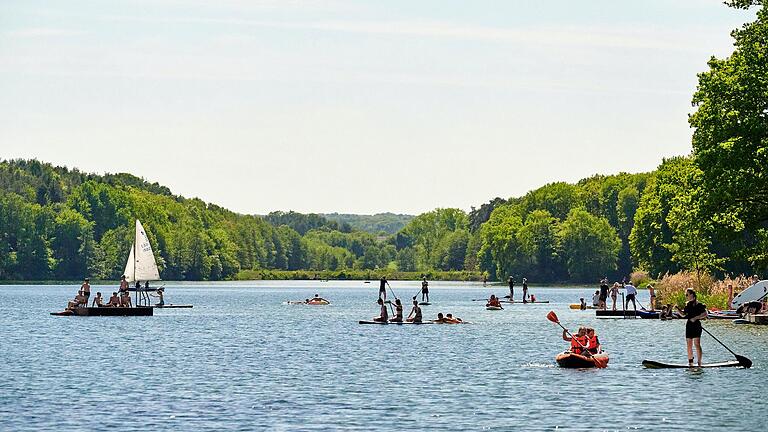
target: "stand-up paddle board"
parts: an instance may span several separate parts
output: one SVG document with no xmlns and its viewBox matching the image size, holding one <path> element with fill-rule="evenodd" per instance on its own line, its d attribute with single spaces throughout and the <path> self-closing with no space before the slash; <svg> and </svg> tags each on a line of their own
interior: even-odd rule
<svg viewBox="0 0 768 432">
<path fill-rule="evenodd" d="M 420 302 L 419 305 L 431 305 L 431 303 L 429 302 Z"/>
<path fill-rule="evenodd" d="M 661 362 L 649 360 L 643 360 L 642 365 L 647 368 L 657 369 L 668 368 L 705 368 L 728 367 L 737 367 L 741 365 L 738 361 L 731 361 L 715 363 L 705 364 L 701 366 L 691 366 L 687 364 L 678 364 Z"/>
<path fill-rule="evenodd" d="M 362 320 L 358 322 L 360 323 L 358 324 L 366 324 L 389 325 L 415 325 L 436 324 L 433 322 L 428 321 L 422 322 L 406 322 L 408 321 L 402 322 L 390 322 L 368 321 Z"/>
<path fill-rule="evenodd" d="M 744 290 L 735 296 L 731 303 L 731 308 L 736 309 L 745 304 L 754 301 L 758 301 L 768 295 L 768 280 L 762 280 Z"/>
</svg>

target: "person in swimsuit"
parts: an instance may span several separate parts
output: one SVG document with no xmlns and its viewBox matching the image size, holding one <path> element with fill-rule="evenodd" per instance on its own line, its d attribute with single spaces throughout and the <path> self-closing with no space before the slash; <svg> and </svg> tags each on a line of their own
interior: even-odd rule
<svg viewBox="0 0 768 432">
<path fill-rule="evenodd" d="M 387 284 L 388 286 L 388 282 L 385 276 L 382 276 L 380 280 L 380 284 L 379 291 L 378 296 L 379 294 L 379 299 L 383 299 L 385 302 L 387 297 L 386 288 Z"/>
<path fill-rule="evenodd" d="M 606 302 L 607 304 L 607 299 L 609 287 L 607 281 L 608 283 L 608 278 L 604 278 L 600 281 L 599 294 L 598 309 L 605 310 L 607 307 Z"/>
<path fill-rule="evenodd" d="M 611 288 L 610 291 L 610 296 L 612 300 L 612 310 L 616 312 L 616 302 L 619 289 L 619 283 L 615 282 Z"/>
<path fill-rule="evenodd" d="M 156 294 L 149 293 L 147 294 L 158 298 L 158 303 L 157 301 L 156 306 L 164 306 L 164 288 L 161 287 L 156 290 Z"/>
<path fill-rule="evenodd" d="M 445 318 L 445 322 L 447 323 L 451 323 L 456 324 L 463 323 L 463 321 L 461 318 L 455 317 L 450 313 L 448 313 Z"/>
<path fill-rule="evenodd" d="M 511 276 L 509 276 L 508 281 L 509 291 L 510 289 L 509 300 L 511 301 L 515 301 L 513 300 L 514 296 L 514 278 Z"/>
<path fill-rule="evenodd" d="M 698 366 L 702 366 L 702 350 L 700 340 L 702 332 L 702 326 L 700 320 L 707 319 L 707 312 L 706 305 L 698 302 L 696 291 L 690 288 L 686 290 L 686 297 L 687 303 L 682 311 L 676 306 L 675 308 L 681 313 L 683 317 L 687 319 L 685 333 L 689 367 L 693 367 L 693 347 L 695 346 L 698 358 Z"/>
<path fill-rule="evenodd" d="M 648 285 L 648 289 L 650 298 L 650 311 L 655 311 L 655 306 L 656 300 L 655 289 L 653 285 Z"/>
<path fill-rule="evenodd" d="M 592 306 L 594 307 L 598 307 L 599 305 L 599 290 L 594 292 L 592 299 Z"/>
<path fill-rule="evenodd" d="M 120 305 L 120 300 L 117 292 L 113 292 L 113 293 L 105 307 L 119 307 Z"/>
<path fill-rule="evenodd" d="M 96 296 L 93 301 L 92 303 L 92 307 L 103 307 L 103 300 L 101 292 L 97 292 Z"/>
<path fill-rule="evenodd" d="M 387 322 L 388 320 L 388 312 L 383 300 L 380 297 L 377 301 L 377 302 L 380 306 L 380 315 L 377 317 L 373 318 L 373 321 L 378 322 Z"/>
<path fill-rule="evenodd" d="M 315 294 L 313 298 L 311 299 L 306 300 L 306 303 L 314 303 L 325 302 L 329 302 L 329 301 L 319 296 L 319 294 Z"/>
<path fill-rule="evenodd" d="M 433 320 L 433 322 L 443 324 L 441 323 L 446 323 L 446 320 L 442 312 L 437 314 L 437 319 L 435 320 Z"/>
<path fill-rule="evenodd" d="M 81 286 L 81 290 L 86 299 L 86 306 L 91 293 L 90 289 L 89 278 L 85 278 L 83 283 Z"/>
<path fill-rule="evenodd" d="M 129 289 L 129 285 L 126 279 L 126 275 L 122 275 L 121 278 L 119 290 L 121 293 L 128 290 Z"/>
<path fill-rule="evenodd" d="M 407 322 L 421 323 L 422 321 L 422 312 L 417 300 L 415 298 L 413 301 L 413 306 L 411 311 L 406 319 Z"/>
<path fill-rule="evenodd" d="M 132 307 L 132 304 L 129 292 L 127 291 L 123 291 L 120 296 L 120 306 L 123 307 Z"/>
<path fill-rule="evenodd" d="M 79 307 L 84 304 L 87 308 L 87 304 L 88 298 L 84 296 L 82 290 L 79 290 L 77 294 L 74 298 L 74 299 L 68 302 L 66 309 L 69 310 Z"/>
<path fill-rule="evenodd" d="M 483 286 L 484 288 L 487 284 L 487 277 L 484 273 L 483 278 Z"/>
<path fill-rule="evenodd" d="M 403 322 L 403 306 L 400 299 L 395 299 L 395 317 L 394 317 L 389 321 L 392 322 Z"/>
<path fill-rule="evenodd" d="M 428 282 L 426 278 L 424 276 L 421 286 L 422 302 L 427 301 L 425 302 L 429 302 L 429 295 Z"/>
<path fill-rule="evenodd" d="M 528 289 L 527 279 L 525 278 L 522 279 L 523 299 L 523 303 L 527 303 Z"/>
</svg>

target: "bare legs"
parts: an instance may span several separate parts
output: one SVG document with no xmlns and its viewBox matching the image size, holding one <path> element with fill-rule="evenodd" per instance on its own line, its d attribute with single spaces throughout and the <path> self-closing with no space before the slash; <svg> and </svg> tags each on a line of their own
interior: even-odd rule
<svg viewBox="0 0 768 432">
<path fill-rule="evenodd" d="M 693 366 L 693 361 L 694 357 L 693 352 L 693 348 L 695 348 L 697 355 L 697 363 L 700 368 L 702 364 L 702 349 L 700 341 L 700 338 L 686 338 L 686 341 L 689 366 Z"/>
</svg>

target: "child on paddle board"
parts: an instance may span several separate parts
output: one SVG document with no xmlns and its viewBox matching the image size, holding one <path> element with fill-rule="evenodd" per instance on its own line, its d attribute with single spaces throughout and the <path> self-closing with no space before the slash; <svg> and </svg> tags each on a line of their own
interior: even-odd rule
<svg viewBox="0 0 768 432">
<path fill-rule="evenodd" d="M 380 297 L 377 301 L 377 302 L 380 306 L 380 315 L 377 317 L 373 318 L 373 321 L 378 322 L 387 322 L 388 320 L 388 312 L 383 300 Z"/>
<path fill-rule="evenodd" d="M 702 326 L 700 320 L 707 319 L 707 310 L 705 305 L 697 301 L 697 294 L 694 289 L 686 289 L 686 297 L 687 303 L 682 311 L 676 305 L 675 307 L 682 315 L 685 319 L 687 317 L 685 334 L 689 366 L 693 366 L 693 346 L 695 346 L 698 358 L 697 366 L 701 367 L 702 363 L 702 350 L 700 342 L 702 331 Z"/>
<path fill-rule="evenodd" d="M 422 312 L 417 300 L 413 298 L 413 306 L 411 311 L 406 319 L 407 322 L 421 323 L 422 321 Z"/>
</svg>

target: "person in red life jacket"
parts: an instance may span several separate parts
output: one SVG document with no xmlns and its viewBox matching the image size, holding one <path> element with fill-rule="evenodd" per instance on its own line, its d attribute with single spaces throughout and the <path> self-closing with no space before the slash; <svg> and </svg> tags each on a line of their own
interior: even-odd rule
<svg viewBox="0 0 768 432">
<path fill-rule="evenodd" d="M 585 350 L 585 347 L 587 347 L 588 341 L 586 334 L 586 330 L 584 327 L 580 327 L 576 335 L 572 337 L 568 335 L 566 330 L 564 328 L 562 336 L 563 340 L 571 342 L 569 351 L 575 354 L 585 355 L 589 355 L 589 351 Z"/>
<path fill-rule="evenodd" d="M 599 340 L 593 328 L 586 328 L 587 350 L 592 354 L 597 354 L 600 352 L 601 348 Z"/>
</svg>

